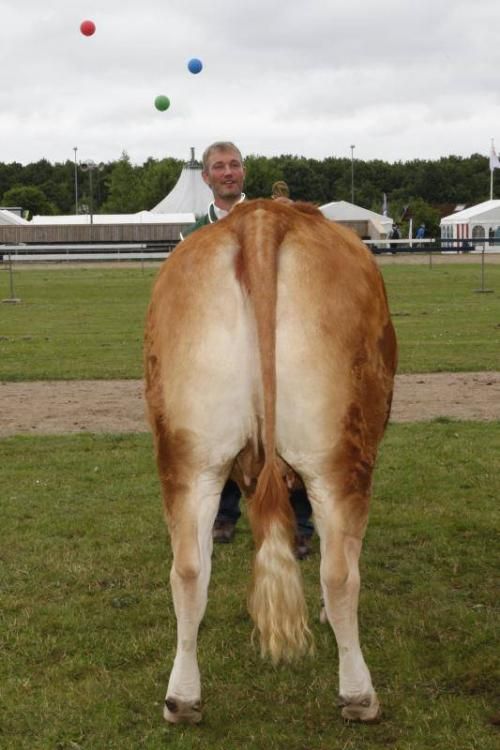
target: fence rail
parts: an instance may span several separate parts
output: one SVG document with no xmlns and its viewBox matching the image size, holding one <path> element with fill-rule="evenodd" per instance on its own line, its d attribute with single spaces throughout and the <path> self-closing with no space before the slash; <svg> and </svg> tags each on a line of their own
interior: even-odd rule
<svg viewBox="0 0 500 750">
<path fill-rule="evenodd" d="M 12 263 L 29 262 L 58 262 L 71 261 L 76 262 L 121 261 L 162 261 L 175 247 L 180 239 L 178 234 L 172 238 L 139 242 L 108 241 L 104 242 L 71 242 L 60 241 L 47 243 L 37 242 L 16 242 L 0 243 L 0 262 L 9 259 Z M 442 239 L 430 239 L 371 240 L 365 239 L 365 243 L 374 254 L 423 254 L 430 255 L 444 253 L 476 253 L 500 252 L 500 241 L 492 239 L 479 241 Z M 4 227 L 0 227 L 0 239 L 1 231 Z M 83 229 L 92 229 L 90 226 Z"/>
<path fill-rule="evenodd" d="M 36 262 L 73 262 L 122 261 L 126 260 L 135 261 L 153 261 L 164 260 L 173 249 L 177 243 L 173 242 L 163 242 L 152 244 L 125 243 L 92 244 L 94 243 L 82 244 L 30 245 L 21 244 L 0 245 L 0 263 L 9 260 L 13 263 Z"/>
<path fill-rule="evenodd" d="M 420 239 L 410 238 L 395 240 L 363 240 L 374 254 L 389 253 L 428 253 L 432 252 L 439 253 L 443 252 L 466 253 L 476 251 L 500 250 L 500 240 L 495 238 L 487 239 L 460 239 L 438 238 L 426 238 Z"/>
</svg>

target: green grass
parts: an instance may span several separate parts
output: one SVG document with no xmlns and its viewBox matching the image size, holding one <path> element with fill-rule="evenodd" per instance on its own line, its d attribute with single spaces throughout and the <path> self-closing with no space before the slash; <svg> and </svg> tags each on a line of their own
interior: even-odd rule
<svg viewBox="0 0 500 750">
<path fill-rule="evenodd" d="M 205 720 L 199 727 L 183 728 L 165 726 L 160 715 L 175 643 L 175 627 L 168 585 L 169 554 L 149 436 L 14 437 L 0 441 L 2 520 L 0 567 L 2 610 L 0 626 L 0 747 L 4 750 L 158 750 L 162 749 L 269 750 L 492 750 L 498 746 L 498 730 L 488 720 L 498 709 L 498 644 L 495 640 L 497 597 L 494 578 L 498 565 L 499 440 L 500 423 L 474 424 L 441 420 L 424 425 L 391 425 L 381 450 L 372 514 L 362 557 L 361 633 L 365 654 L 383 705 L 384 721 L 375 727 L 343 724 L 336 706 L 337 662 L 332 631 L 317 622 L 319 592 L 317 539 L 315 555 L 302 564 L 317 647 L 316 655 L 292 666 L 275 668 L 258 657 L 250 643 L 251 625 L 244 606 L 253 543 L 244 518 L 232 545 L 216 548 L 208 609 L 199 638 Z"/>
<path fill-rule="evenodd" d="M 14 271 L 15 293 L 23 301 L 17 305 L 0 305 L 0 380 L 13 381 L 48 379 L 137 378 L 142 376 L 142 340 L 145 314 L 156 269 L 131 268 L 74 268 Z M 473 291 L 480 286 L 480 268 L 478 264 L 436 265 L 431 269 L 426 266 L 385 265 L 383 270 L 400 345 L 400 372 L 473 371 L 498 369 L 500 360 L 500 265 L 486 265 L 487 284 L 496 291 L 491 294 L 478 294 Z M 0 299 L 10 296 L 8 272 L 2 271 L 0 275 Z"/>
<path fill-rule="evenodd" d="M 147 267 L 143 272 L 139 266 L 132 269 L 104 269 L 100 268 L 28 270 L 15 273 L 15 294 L 22 300 L 21 304 L 0 305 L 0 380 L 92 379 L 135 378 L 142 376 L 142 345 L 145 314 L 156 270 Z M 0 273 L 0 299 L 8 295 L 8 273 Z"/>
<path fill-rule="evenodd" d="M 486 266 L 485 277 L 487 281 L 486 287 L 494 288 L 494 293 L 478 293 L 474 291 L 481 287 L 479 265 L 461 264 L 457 265 L 421 266 L 386 266 L 382 268 L 400 348 L 400 372 L 431 372 L 496 370 L 500 368 L 500 265 Z"/>
</svg>

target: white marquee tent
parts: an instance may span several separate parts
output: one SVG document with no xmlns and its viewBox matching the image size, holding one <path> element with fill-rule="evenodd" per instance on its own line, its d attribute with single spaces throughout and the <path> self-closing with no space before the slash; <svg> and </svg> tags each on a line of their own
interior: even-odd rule
<svg viewBox="0 0 500 750">
<path fill-rule="evenodd" d="M 184 165 L 180 176 L 176 184 L 170 193 L 151 210 L 152 213 L 160 213 L 164 214 L 189 212 L 195 214 L 197 217 L 207 213 L 209 204 L 213 199 L 212 192 L 203 180 L 201 175 L 202 169 L 201 165 L 194 160 L 194 149 L 191 149 L 192 153 L 192 159 Z"/>
<path fill-rule="evenodd" d="M 393 224 L 392 218 L 379 214 L 346 201 L 337 201 L 320 206 L 320 210 L 326 218 L 346 224 L 356 229 L 358 225 L 365 223 L 368 227 L 368 233 L 371 239 L 387 238 L 391 231 Z"/>
<path fill-rule="evenodd" d="M 10 210 L 6 209 L 0 209 L 0 225 L 10 225 L 29 224 L 26 220 L 17 214 Z"/>
<path fill-rule="evenodd" d="M 443 218 L 440 225 L 441 229 L 441 237 L 447 239 L 462 240 L 460 239 L 481 240 L 491 238 L 500 239 L 500 200 L 488 200 L 486 201 L 454 213 Z"/>
</svg>

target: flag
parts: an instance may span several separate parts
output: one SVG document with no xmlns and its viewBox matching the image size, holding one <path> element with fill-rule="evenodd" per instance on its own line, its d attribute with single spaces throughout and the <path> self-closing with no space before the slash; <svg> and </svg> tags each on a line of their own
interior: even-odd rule
<svg viewBox="0 0 500 750">
<path fill-rule="evenodd" d="M 489 159 L 490 166 L 490 170 L 492 171 L 496 168 L 500 168 L 500 160 L 497 155 L 494 145 L 493 140 L 491 145 L 490 160 Z"/>
</svg>

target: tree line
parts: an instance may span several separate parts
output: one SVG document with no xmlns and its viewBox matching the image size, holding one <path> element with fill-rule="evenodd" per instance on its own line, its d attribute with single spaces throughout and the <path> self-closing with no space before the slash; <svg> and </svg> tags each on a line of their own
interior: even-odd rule
<svg viewBox="0 0 500 750">
<path fill-rule="evenodd" d="M 475 153 L 469 157 L 449 156 L 434 160 L 418 160 L 390 163 L 379 160 L 364 161 L 356 159 L 330 157 L 320 160 L 292 155 L 269 157 L 251 154 L 245 161 L 247 173 L 244 190 L 249 198 L 270 196 L 272 183 L 281 179 L 288 183 L 292 199 L 309 201 L 319 205 L 338 200 L 351 201 L 354 185 L 354 203 L 382 214 L 385 193 L 388 215 L 402 224 L 404 232 L 410 216 L 415 224 L 425 223 L 429 235 L 438 235 L 440 219 L 454 210 L 458 204 L 474 205 L 489 198 L 490 175 L 488 157 Z M 174 187 L 181 173 L 183 161 L 169 157 L 159 160 L 151 158 L 141 165 L 133 165 L 125 151 L 119 160 L 99 165 L 93 172 L 91 182 L 89 173 L 77 168 L 79 212 L 109 213 L 134 213 L 141 210 L 149 210 L 162 200 Z M 71 160 L 53 164 L 44 159 L 25 165 L 15 162 L 7 164 L 0 162 L 0 206 L 19 206 L 30 214 L 73 214 L 75 210 L 75 163 Z"/>
</svg>

